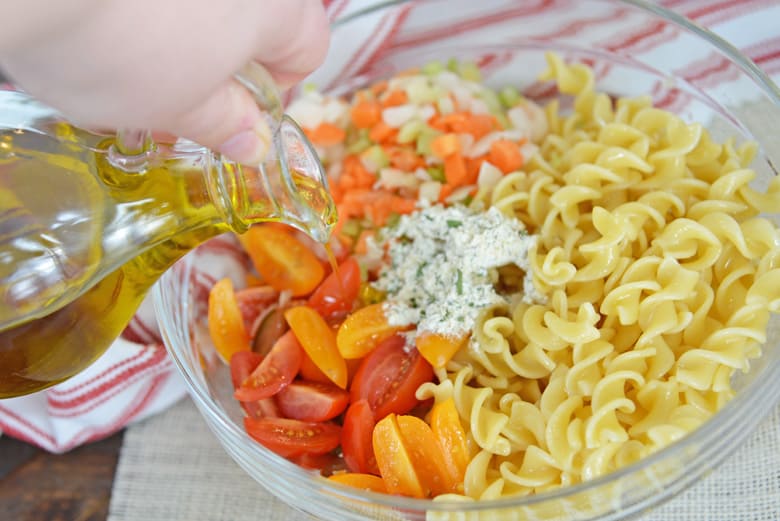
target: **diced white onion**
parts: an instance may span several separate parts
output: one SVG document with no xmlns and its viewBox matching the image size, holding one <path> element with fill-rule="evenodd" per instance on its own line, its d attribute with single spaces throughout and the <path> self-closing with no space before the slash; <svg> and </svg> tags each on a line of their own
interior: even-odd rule
<svg viewBox="0 0 780 521">
<path fill-rule="evenodd" d="M 441 183 L 437 181 L 427 181 L 420 184 L 419 189 L 418 195 L 418 199 L 431 202 L 436 202 L 439 198 L 441 187 Z"/>
<path fill-rule="evenodd" d="M 464 199 L 474 190 L 475 186 L 473 185 L 470 185 L 456 188 L 445 200 L 445 202 L 450 204 L 453 203 L 458 202 Z"/>
<path fill-rule="evenodd" d="M 535 103 L 528 100 L 523 100 L 522 102 L 507 111 L 507 115 L 513 127 L 522 131 L 528 136 L 531 141 L 538 142 L 547 134 L 548 126 L 544 109 Z"/>
<path fill-rule="evenodd" d="M 464 155 L 471 158 L 479 157 L 489 152 L 491 145 L 496 141 L 503 139 L 514 141 L 518 141 L 529 136 L 524 131 L 517 129 L 509 129 L 511 130 L 494 131 L 487 134 L 481 138 L 468 149 L 466 151 Z"/>
<path fill-rule="evenodd" d="M 502 171 L 488 161 L 483 161 L 478 174 L 477 185 L 480 189 L 491 189 L 500 181 L 503 176 Z"/>
<path fill-rule="evenodd" d="M 325 119 L 325 110 L 323 104 L 315 100 L 308 96 L 296 100 L 288 107 L 287 112 L 301 127 L 312 129 L 317 128 Z"/>
<path fill-rule="evenodd" d="M 385 108 L 382 112 L 382 119 L 387 125 L 397 129 L 417 115 L 417 107 L 411 104 L 406 104 L 397 106 Z"/>
<path fill-rule="evenodd" d="M 392 168 L 386 167 L 379 170 L 379 178 L 374 186 L 378 188 L 382 187 L 387 188 L 399 188 L 403 187 L 408 188 L 415 188 L 420 184 L 420 180 L 412 173 L 404 172 L 396 168 Z"/>
</svg>

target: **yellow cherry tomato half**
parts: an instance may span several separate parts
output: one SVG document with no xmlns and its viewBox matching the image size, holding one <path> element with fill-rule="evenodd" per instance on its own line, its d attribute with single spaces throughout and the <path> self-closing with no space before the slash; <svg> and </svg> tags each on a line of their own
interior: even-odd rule
<svg viewBox="0 0 780 521">
<path fill-rule="evenodd" d="M 267 225 L 257 225 L 252 227 L 239 238 L 241 242 L 252 260 L 254 266 L 265 282 L 279 291 L 288 290 L 295 296 L 307 295 L 313 291 L 324 278 L 325 272 L 323 265 L 314 253 L 291 233 L 279 226 Z"/>
<path fill-rule="evenodd" d="M 415 341 L 417 349 L 424 358 L 435 368 L 440 368 L 445 366 L 457 351 L 463 347 L 468 339 L 468 335 L 455 337 L 442 335 L 437 333 L 423 332 L 418 335 Z"/>
<path fill-rule="evenodd" d="M 336 339 L 339 352 L 346 359 L 363 358 L 379 344 L 400 331 L 408 329 L 408 327 L 390 325 L 385 316 L 382 304 L 376 303 L 359 309 L 347 317 L 339 328 Z"/>
<path fill-rule="evenodd" d="M 444 457 L 445 468 L 456 488 L 455 492 L 462 493 L 465 474 L 470 460 L 470 452 L 468 446 L 467 437 L 463 427 L 453 399 L 449 398 L 434 405 L 430 414 L 431 429 Z"/>
<path fill-rule="evenodd" d="M 365 490 L 383 493 L 387 493 L 387 489 L 382 478 L 371 474 L 347 472 L 346 473 L 334 474 L 327 478 L 333 481 L 360 489 Z"/>
<path fill-rule="evenodd" d="M 227 364 L 236 352 L 249 350 L 249 338 L 237 300 L 231 279 L 223 278 L 214 285 L 210 291 L 208 299 L 208 327 L 211 339 L 219 355 Z"/>
<path fill-rule="evenodd" d="M 322 373 L 341 389 L 346 389 L 348 380 L 348 371 L 346 362 L 340 353 L 336 343 L 336 338 L 331 327 L 315 309 L 305 305 L 290 307 L 284 313 L 285 318 L 298 341 L 310 359 Z"/>
<path fill-rule="evenodd" d="M 396 414 L 389 414 L 377 423 L 373 430 L 372 442 L 378 467 L 388 493 L 421 498 L 425 498 L 425 492 L 416 473 L 412 460 L 405 445 L 397 421 Z"/>
</svg>

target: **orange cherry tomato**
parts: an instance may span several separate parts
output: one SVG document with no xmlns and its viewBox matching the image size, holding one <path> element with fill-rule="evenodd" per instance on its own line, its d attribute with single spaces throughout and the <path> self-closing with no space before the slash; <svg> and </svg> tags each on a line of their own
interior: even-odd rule
<svg viewBox="0 0 780 521">
<path fill-rule="evenodd" d="M 334 383 L 342 389 L 346 388 L 348 380 L 348 374 L 346 362 L 339 352 L 333 331 L 318 312 L 307 306 L 295 306 L 286 310 L 284 315 L 287 322 L 306 353 L 320 370 Z"/>
<path fill-rule="evenodd" d="M 384 341 L 362 360 L 350 386 L 351 397 L 353 402 L 366 398 L 374 413 L 375 418 L 380 419 L 391 413 L 406 414 L 418 404 L 415 394 L 418 387 L 433 378 L 433 368 L 416 350 L 406 351 L 404 338 L 399 335 L 394 335 Z"/>
<path fill-rule="evenodd" d="M 301 347 L 293 333 L 289 331 L 279 338 L 268 354 L 235 391 L 234 396 L 237 400 L 244 402 L 252 402 L 273 396 L 292 382 L 299 370 L 303 353 Z"/>
<path fill-rule="evenodd" d="M 390 414 L 378 422 L 374 428 L 372 440 L 374 452 L 379 470 L 389 494 L 398 494 L 420 498 L 425 498 L 426 494 L 416 472 L 410 455 L 404 442 L 395 414 Z"/>
<path fill-rule="evenodd" d="M 304 351 L 301 362 L 301 366 L 299 372 L 300 377 L 305 380 L 313 382 L 326 383 L 332 383 L 331 379 L 326 374 L 322 372 L 305 351 Z"/>
<path fill-rule="evenodd" d="M 263 359 L 263 355 L 250 351 L 241 351 L 234 354 L 230 361 L 231 378 L 234 390 L 238 389 L 241 385 L 257 367 Z M 262 417 L 280 417 L 281 415 L 275 401 L 271 398 L 267 398 L 249 402 L 239 402 L 248 416 L 257 418 Z"/>
<path fill-rule="evenodd" d="M 349 486 L 364 490 L 382 493 L 388 493 L 383 479 L 377 475 L 351 472 L 344 473 L 334 474 L 327 479 Z"/>
<path fill-rule="evenodd" d="M 361 279 L 360 267 L 355 257 L 350 257 L 339 265 L 337 270 L 328 275 L 309 298 L 308 305 L 316 310 L 325 318 L 337 317 L 350 311 L 359 294 Z"/>
<path fill-rule="evenodd" d="M 275 397 L 279 409 L 284 417 L 308 421 L 318 422 L 333 419 L 345 410 L 349 402 L 349 393 L 331 383 L 326 384 L 314 382 L 294 381 L 279 392 Z"/>
<path fill-rule="evenodd" d="M 465 345 L 469 336 L 459 337 L 452 337 L 430 332 L 425 332 L 418 335 L 415 341 L 417 349 L 424 358 L 435 368 L 440 368 L 445 366 L 456 352 Z"/>
<path fill-rule="evenodd" d="M 244 234 L 240 238 L 256 269 L 267 283 L 279 291 L 288 290 L 295 296 L 305 295 L 313 291 L 320 283 L 324 277 L 325 271 L 317 256 L 292 234 L 283 228 L 276 226 L 257 225 L 252 227 Z"/>
<path fill-rule="evenodd" d="M 306 422 L 294 419 L 278 418 L 255 418 L 245 417 L 244 422 L 246 431 L 253 438 L 271 450 L 284 457 L 295 457 L 307 453 L 316 455 L 328 453 L 339 445 L 341 427 L 335 424 L 327 422 Z"/>
<path fill-rule="evenodd" d="M 381 303 L 376 303 L 359 309 L 347 317 L 339 328 L 336 338 L 338 349 L 342 356 L 347 359 L 361 358 L 365 356 L 384 340 L 409 327 L 393 326 L 389 324 L 385 316 Z"/>
<path fill-rule="evenodd" d="M 444 457 L 430 426 L 421 419 L 410 415 L 403 415 L 396 418 L 403 442 L 424 492 L 426 497 L 434 497 L 440 494 L 454 492 L 456 483 L 451 477 L 446 467 Z"/>
<path fill-rule="evenodd" d="M 430 418 L 431 429 L 444 457 L 444 462 L 452 482 L 456 484 L 456 491 L 462 493 L 463 482 L 470 457 L 466 434 L 463 428 L 453 399 L 450 398 L 434 405 L 431 411 Z"/>
<path fill-rule="evenodd" d="M 223 278 L 215 284 L 209 292 L 208 305 L 208 329 L 215 348 L 224 361 L 228 363 L 235 352 L 249 350 L 249 337 L 236 297 L 232 281 L 228 278 Z"/>
<path fill-rule="evenodd" d="M 352 403 L 347 410 L 343 418 L 341 446 L 345 463 L 349 470 L 356 473 L 379 474 L 373 450 L 372 439 L 372 433 L 375 425 L 374 414 L 367 400 L 363 399 Z"/>
</svg>

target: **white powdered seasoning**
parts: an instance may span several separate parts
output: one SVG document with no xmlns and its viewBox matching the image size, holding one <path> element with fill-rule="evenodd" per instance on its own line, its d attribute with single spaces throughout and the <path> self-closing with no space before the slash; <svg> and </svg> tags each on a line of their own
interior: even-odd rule
<svg viewBox="0 0 780 521">
<path fill-rule="evenodd" d="M 417 324 L 417 332 L 432 332 L 452 337 L 462 337 L 473 329 L 475 318 L 480 310 L 505 301 L 496 291 L 493 284 L 497 278 L 496 268 L 512 264 L 529 271 L 528 252 L 538 238 L 528 235 L 520 221 L 508 218 L 493 207 L 484 212 L 474 212 L 461 205 L 446 207 L 436 205 L 424 207 L 411 215 L 402 216 L 396 226 L 386 229 L 384 239 L 388 246 L 389 263 L 382 269 L 374 286 L 389 294 L 383 308 L 391 325 Z M 536 289 L 527 288 L 526 293 Z"/>
</svg>

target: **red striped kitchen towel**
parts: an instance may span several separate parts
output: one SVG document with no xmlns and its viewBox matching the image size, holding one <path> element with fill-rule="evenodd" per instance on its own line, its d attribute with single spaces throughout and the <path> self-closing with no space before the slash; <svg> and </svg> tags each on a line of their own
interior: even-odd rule
<svg viewBox="0 0 780 521">
<path fill-rule="evenodd" d="M 52 452 L 63 452 L 81 444 L 107 436 L 125 426 L 166 408 L 185 394 L 184 386 L 163 348 L 149 302 L 145 302 L 125 332 L 95 364 L 71 380 L 34 395 L 0 401 L 0 428 L 7 434 L 32 443 Z M 568 3 L 557 0 L 507 0 L 494 12 L 479 12 L 468 18 L 455 19 L 444 9 L 437 13 L 433 27 L 417 30 L 413 26 L 403 39 L 398 37 L 398 29 L 407 24 L 411 10 L 427 8 L 424 4 L 416 2 L 399 3 L 365 18 L 365 23 L 339 38 L 348 38 L 349 42 L 334 38 L 333 47 L 351 51 L 331 53 L 328 68 L 317 72 L 312 79 L 324 89 L 368 71 L 388 53 L 425 45 L 447 38 L 457 38 L 465 32 L 495 23 L 509 32 L 512 28 L 507 19 L 525 22 L 523 27 L 531 27 L 540 38 L 565 35 L 589 39 L 601 47 L 633 54 L 667 52 L 669 60 L 676 60 L 675 53 L 664 48 L 678 35 L 674 26 L 661 24 L 657 27 L 636 26 L 629 9 L 611 9 L 581 17 L 575 12 L 568 24 L 549 27 L 544 16 L 551 10 L 565 10 Z M 708 28 L 731 42 L 778 82 L 780 77 L 780 2 L 776 0 L 661 0 L 661 4 Z M 734 69 L 721 56 L 701 55 L 680 63 L 679 74 L 697 85 L 734 81 Z M 373 1 L 349 0 L 324 1 L 332 20 L 373 5 Z M 658 90 L 655 101 L 675 111 L 685 102 L 684 93 Z M 502 65 L 502 56 L 494 56 L 481 65 L 498 70 Z M 241 266 L 222 263 L 226 273 L 241 271 Z M 605 31 L 605 22 L 615 24 Z M 597 71 L 601 76 L 609 71 Z"/>
</svg>

